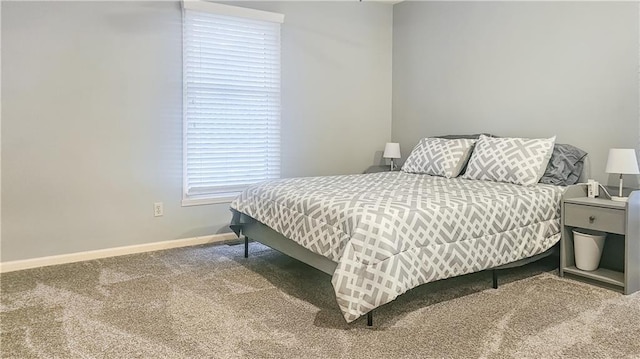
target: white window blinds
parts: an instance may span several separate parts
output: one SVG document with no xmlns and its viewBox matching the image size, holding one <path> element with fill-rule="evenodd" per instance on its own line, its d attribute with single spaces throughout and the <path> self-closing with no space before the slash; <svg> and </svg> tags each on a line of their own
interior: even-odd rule
<svg viewBox="0 0 640 359">
<path fill-rule="evenodd" d="M 278 14 L 197 1 L 184 1 L 183 42 L 184 190 L 183 205 L 229 201 L 248 185 L 280 176 L 280 23 L 284 17 Z"/>
</svg>

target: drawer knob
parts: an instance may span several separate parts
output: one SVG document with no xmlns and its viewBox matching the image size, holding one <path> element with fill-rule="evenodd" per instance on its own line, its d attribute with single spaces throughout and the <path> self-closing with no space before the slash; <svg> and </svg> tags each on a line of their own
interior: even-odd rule
<svg viewBox="0 0 640 359">
<path fill-rule="evenodd" d="M 592 215 L 589 217 L 589 223 L 593 223 L 595 221 L 596 217 Z"/>
</svg>

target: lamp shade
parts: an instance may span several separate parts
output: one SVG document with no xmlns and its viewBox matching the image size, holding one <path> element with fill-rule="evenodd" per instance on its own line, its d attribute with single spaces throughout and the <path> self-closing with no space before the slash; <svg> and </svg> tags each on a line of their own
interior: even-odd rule
<svg viewBox="0 0 640 359">
<path fill-rule="evenodd" d="M 386 143 L 383 155 L 384 158 L 400 158 L 401 156 L 399 143 Z"/>
<path fill-rule="evenodd" d="M 636 155 L 634 149 L 616 149 L 614 148 L 609 150 L 609 153 L 605 173 L 626 174 L 640 174 Z"/>
</svg>

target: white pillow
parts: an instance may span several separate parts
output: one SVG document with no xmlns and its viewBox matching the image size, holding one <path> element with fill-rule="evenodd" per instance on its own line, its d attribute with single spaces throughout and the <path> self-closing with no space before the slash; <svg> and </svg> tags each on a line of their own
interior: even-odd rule
<svg viewBox="0 0 640 359">
<path fill-rule="evenodd" d="M 473 139 L 454 139 L 432 138 L 423 138 L 415 147 L 405 162 L 402 168 L 404 172 L 425 174 L 450 178 L 458 176 L 469 158 L 473 145 L 477 141 Z"/>
<path fill-rule="evenodd" d="M 494 138 L 481 135 L 476 145 L 463 178 L 504 182 L 525 185 L 532 185 L 538 183 L 545 170 L 553 151 L 555 136 L 547 139 L 505 138 Z"/>
</svg>

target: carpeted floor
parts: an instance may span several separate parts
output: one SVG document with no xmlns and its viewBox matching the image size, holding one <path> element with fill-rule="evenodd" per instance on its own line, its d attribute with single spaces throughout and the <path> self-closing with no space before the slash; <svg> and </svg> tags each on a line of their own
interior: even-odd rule
<svg viewBox="0 0 640 359">
<path fill-rule="evenodd" d="M 8 273 L 0 275 L 1 353 L 5 358 L 376 358 L 640 358 L 640 294 L 628 296 L 571 280 L 558 278 L 549 260 L 507 271 L 501 278 L 501 288 L 492 290 L 490 272 L 479 273 L 428 284 L 415 289 L 375 311 L 373 328 L 366 328 L 366 317 L 350 324 L 345 323 L 335 302 L 329 276 L 256 243 L 252 243 L 250 259 L 242 258 L 243 246 L 218 245 L 184 248 Z"/>
</svg>

